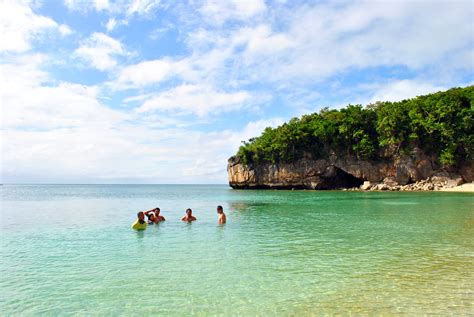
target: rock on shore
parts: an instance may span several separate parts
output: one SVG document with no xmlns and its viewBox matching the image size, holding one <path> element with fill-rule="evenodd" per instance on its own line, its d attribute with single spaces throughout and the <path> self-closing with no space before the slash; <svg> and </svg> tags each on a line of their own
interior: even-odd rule
<svg viewBox="0 0 474 317">
<path fill-rule="evenodd" d="M 309 157 L 305 157 L 293 162 L 276 164 L 267 163 L 246 165 L 237 157 L 231 157 L 228 162 L 228 173 L 229 183 L 232 188 L 241 189 L 347 189 L 378 191 L 430 191 L 456 187 L 464 183 L 474 181 L 474 162 L 467 162 L 456 168 L 445 169 L 437 165 L 434 157 L 427 156 L 418 149 L 414 149 L 409 155 L 400 155 L 390 159 L 374 161 L 362 160 L 350 156 L 338 157 L 335 153 L 325 159 L 314 160 Z"/>
</svg>

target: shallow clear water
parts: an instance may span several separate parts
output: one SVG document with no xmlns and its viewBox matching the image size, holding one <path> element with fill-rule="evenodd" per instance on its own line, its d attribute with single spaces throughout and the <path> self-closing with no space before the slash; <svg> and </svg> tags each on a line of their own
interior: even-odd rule
<svg viewBox="0 0 474 317">
<path fill-rule="evenodd" d="M 474 314 L 474 195 L 462 193 L 369 193 L 326 191 L 236 191 L 220 185 L 115 185 L 19 186 L 1 186 L 0 310 L 2 315 L 139 315 L 160 314 L 183 315 L 314 315 L 335 313 L 410 314 Z M 134 232 L 130 228 L 137 211 L 151 208 L 159 205 L 167 222 L 150 227 L 144 232 Z M 187 207 L 193 208 L 198 221 L 189 225 L 178 221 Z M 224 205 L 228 220 L 225 226 L 217 226 L 216 204 Z"/>
</svg>

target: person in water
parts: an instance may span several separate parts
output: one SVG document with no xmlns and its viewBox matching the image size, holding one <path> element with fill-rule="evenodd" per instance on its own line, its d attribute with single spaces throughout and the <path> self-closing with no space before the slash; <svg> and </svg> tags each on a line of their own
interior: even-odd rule
<svg viewBox="0 0 474 317">
<path fill-rule="evenodd" d="M 144 214 L 148 219 L 148 224 L 152 224 L 155 223 L 155 217 L 154 210 L 156 209 L 151 209 L 153 210 L 145 211 Z"/>
<path fill-rule="evenodd" d="M 160 214 L 160 207 L 159 209 L 158 207 L 154 209 L 154 223 L 158 223 L 167 220 L 162 216 Z"/>
<path fill-rule="evenodd" d="M 186 215 L 180 219 L 183 221 L 188 222 L 196 221 L 198 219 L 192 215 L 192 211 L 189 207 L 186 211 Z"/>
<path fill-rule="evenodd" d="M 132 224 L 131 228 L 135 230 L 144 230 L 147 228 L 147 224 L 145 220 L 145 213 L 143 212 L 138 212 L 137 215 L 137 220 Z"/>
<path fill-rule="evenodd" d="M 224 212 L 223 213 L 223 208 L 220 204 L 218 207 L 217 205 L 218 220 L 218 224 L 225 224 L 226 222 L 226 216 Z"/>
</svg>

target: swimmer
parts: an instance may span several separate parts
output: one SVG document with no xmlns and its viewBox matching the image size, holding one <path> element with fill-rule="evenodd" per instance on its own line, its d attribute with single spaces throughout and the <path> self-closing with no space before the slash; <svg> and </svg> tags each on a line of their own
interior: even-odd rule
<svg viewBox="0 0 474 317">
<path fill-rule="evenodd" d="M 155 215 L 154 213 L 155 209 L 151 209 L 153 210 L 145 211 L 144 214 L 148 219 L 148 224 L 151 224 L 156 223 Z"/>
<path fill-rule="evenodd" d="M 131 228 L 135 230 L 145 230 L 147 226 L 147 224 L 144 218 L 145 218 L 145 213 L 143 212 L 138 212 L 137 215 L 137 220 L 132 224 Z"/>
<path fill-rule="evenodd" d="M 218 207 L 217 205 L 218 220 L 218 224 L 225 224 L 226 222 L 226 216 L 224 212 L 223 211 L 223 207 L 219 205 Z"/>
<path fill-rule="evenodd" d="M 182 217 L 181 220 L 186 222 L 190 222 L 198 220 L 192 215 L 192 211 L 189 207 L 186 211 L 186 216 Z"/>
<path fill-rule="evenodd" d="M 154 209 L 154 223 L 158 223 L 167 220 L 162 216 L 160 214 L 160 207 L 159 209 L 158 207 Z"/>
</svg>

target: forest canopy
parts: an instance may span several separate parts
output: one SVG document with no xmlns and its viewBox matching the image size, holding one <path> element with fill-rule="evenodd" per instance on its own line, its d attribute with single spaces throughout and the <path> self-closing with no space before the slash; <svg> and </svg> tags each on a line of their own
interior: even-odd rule
<svg viewBox="0 0 474 317">
<path fill-rule="evenodd" d="M 463 88 L 455 88 L 445 91 L 396 102 L 378 102 L 364 107 L 360 105 L 349 105 L 339 110 L 326 108 L 319 112 L 292 119 L 288 122 L 276 128 L 267 127 L 260 136 L 244 141 L 237 154 L 245 164 L 268 162 L 272 163 L 291 162 L 308 154 L 315 159 L 327 157 L 331 151 L 343 155 L 353 155 L 361 159 L 375 160 L 408 152 L 416 146 L 422 149 L 425 153 L 436 156 L 440 164 L 446 166 L 453 166 L 463 161 L 473 160 L 474 154 L 474 85 Z"/>
</svg>

